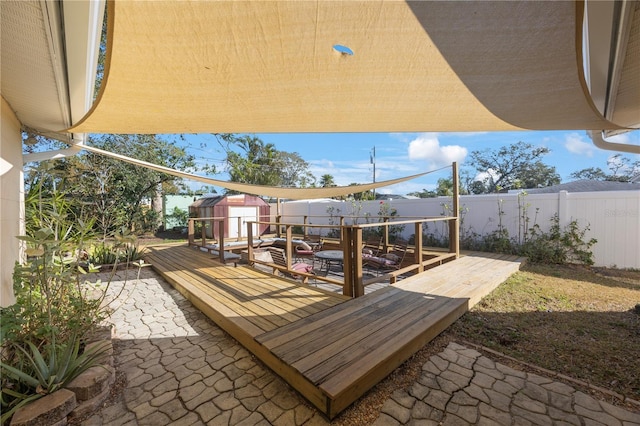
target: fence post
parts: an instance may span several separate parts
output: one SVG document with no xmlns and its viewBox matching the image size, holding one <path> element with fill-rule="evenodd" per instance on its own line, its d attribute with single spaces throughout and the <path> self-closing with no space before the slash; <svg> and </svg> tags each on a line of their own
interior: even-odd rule
<svg viewBox="0 0 640 426">
<path fill-rule="evenodd" d="M 558 223 L 561 229 L 562 229 L 568 225 L 570 221 L 569 213 L 569 203 L 568 192 L 565 190 L 563 190 L 558 192 L 558 218 L 559 222 Z"/>
</svg>

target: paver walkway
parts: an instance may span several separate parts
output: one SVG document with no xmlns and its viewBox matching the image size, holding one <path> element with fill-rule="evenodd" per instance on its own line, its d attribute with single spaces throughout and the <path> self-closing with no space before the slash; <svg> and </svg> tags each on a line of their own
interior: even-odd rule
<svg viewBox="0 0 640 426">
<path fill-rule="evenodd" d="M 247 351 L 208 319 L 150 269 L 143 269 L 138 281 L 129 270 L 128 280 L 123 282 L 126 272 L 119 272 L 109 288 L 109 295 L 118 295 L 111 321 L 115 326 L 116 369 L 126 375 L 127 384 L 122 396 L 114 405 L 104 408 L 82 423 L 86 425 L 327 425 L 325 418 L 310 406 L 280 378 L 257 362 Z M 417 425 L 444 424 L 458 425 L 473 424 L 567 424 L 640 426 L 640 416 L 596 400 L 568 386 L 532 374 L 521 372 L 493 362 L 476 351 L 452 344 L 442 353 L 432 357 L 423 367 L 422 376 L 409 390 L 396 391 L 384 405 L 376 425 L 413 424 Z"/>
<path fill-rule="evenodd" d="M 640 414 L 632 413 L 605 402 L 599 401 L 572 387 L 545 377 L 517 370 L 491 360 L 477 351 L 451 342 L 444 351 L 431 357 L 423 366 L 421 376 L 410 389 L 396 391 L 384 405 L 375 425 L 396 425 L 400 424 L 429 425 L 572 425 L 640 426 Z"/>
</svg>

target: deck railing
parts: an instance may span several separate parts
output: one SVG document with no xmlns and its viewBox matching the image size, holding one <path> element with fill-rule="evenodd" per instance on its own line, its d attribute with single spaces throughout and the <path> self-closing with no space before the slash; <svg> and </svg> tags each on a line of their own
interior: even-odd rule
<svg viewBox="0 0 640 426">
<path fill-rule="evenodd" d="M 248 248 L 248 261 L 251 265 L 255 263 L 272 265 L 266 262 L 255 259 L 253 239 L 253 224 L 261 224 L 276 225 L 284 229 L 286 268 L 287 272 L 310 277 L 333 284 L 342 285 L 343 289 L 343 294 L 352 297 L 358 297 L 364 295 L 364 286 L 387 280 L 391 283 L 395 283 L 398 277 L 403 274 L 422 272 L 431 265 L 440 263 L 459 257 L 459 251 L 457 225 L 459 219 L 455 216 L 438 216 L 389 221 L 378 223 L 351 225 L 308 225 L 297 223 L 267 222 L 260 221 L 252 222 L 247 222 Z M 292 268 L 294 256 L 293 228 L 301 226 L 311 228 L 340 228 L 340 236 L 338 243 L 343 253 L 343 264 L 344 280 L 340 281 L 333 278 L 295 272 Z M 389 226 L 406 225 L 413 224 L 415 231 L 415 241 L 412 247 L 413 257 L 405 260 L 404 264 L 400 268 L 369 279 L 364 279 L 362 250 L 363 246 L 363 230 L 375 227 L 385 227 L 382 251 L 386 252 L 393 244 L 388 241 Z M 448 252 L 425 258 L 422 236 L 424 223 L 446 221 L 450 229 L 450 244 Z"/>
</svg>

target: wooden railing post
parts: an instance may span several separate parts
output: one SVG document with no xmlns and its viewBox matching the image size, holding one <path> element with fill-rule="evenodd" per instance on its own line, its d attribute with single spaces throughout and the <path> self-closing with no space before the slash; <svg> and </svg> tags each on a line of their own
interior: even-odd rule
<svg viewBox="0 0 640 426">
<path fill-rule="evenodd" d="M 218 231 L 219 235 L 218 242 L 218 247 L 219 259 L 222 264 L 226 263 L 225 262 L 224 255 L 224 245 L 225 225 L 225 221 L 223 220 L 219 220 L 218 223 Z M 212 231 L 213 233 L 213 228 Z"/>
<path fill-rule="evenodd" d="M 390 244 L 389 241 L 389 227 L 388 225 L 389 219 L 388 217 L 384 217 L 383 221 L 385 225 L 384 224 L 383 231 L 384 239 L 383 244 L 385 253 Z"/>
<path fill-rule="evenodd" d="M 190 246 L 195 244 L 195 219 L 193 218 L 189 218 L 188 221 L 188 243 Z"/>
<path fill-rule="evenodd" d="M 359 297 L 364 295 L 363 273 L 362 256 L 363 234 L 362 228 L 358 227 L 354 227 L 352 234 L 352 243 L 350 247 L 352 255 L 351 259 L 352 261 L 353 281 L 353 289 L 354 297 Z"/>
<path fill-rule="evenodd" d="M 237 220 L 237 224 L 238 234 L 236 237 L 236 241 L 241 241 L 242 237 L 242 221 L 243 217 L 239 216 L 238 216 Z"/>
<path fill-rule="evenodd" d="M 285 237 L 286 241 L 285 245 L 286 265 L 287 269 L 290 270 L 292 269 L 292 229 L 291 225 L 285 225 Z"/>
<path fill-rule="evenodd" d="M 247 249 L 247 261 L 249 265 L 253 265 L 254 264 L 253 259 L 253 222 L 248 221 L 247 224 L 247 240 L 248 244 Z"/>
<path fill-rule="evenodd" d="M 276 235 L 279 239 L 281 236 L 281 224 L 282 216 L 280 215 L 276 215 Z"/>
<path fill-rule="evenodd" d="M 459 240 L 459 184 L 458 167 L 457 162 L 452 162 L 453 188 L 453 197 L 452 206 L 454 219 L 449 220 L 449 253 L 455 253 L 457 259 L 460 253 Z"/>
<path fill-rule="evenodd" d="M 341 246 L 343 253 L 343 273 L 344 277 L 343 288 L 343 295 L 351 297 L 354 297 L 353 274 L 352 260 L 350 255 L 351 253 L 352 228 L 341 226 Z"/>
<path fill-rule="evenodd" d="M 307 231 L 307 227 L 308 217 L 309 216 L 305 215 L 303 217 L 303 240 L 307 240 L 308 233 Z"/>
<path fill-rule="evenodd" d="M 422 263 L 423 254 L 422 256 L 423 245 L 423 241 L 422 222 L 415 222 L 414 253 L 414 261 L 418 266 L 418 273 L 424 272 L 424 267 Z"/>
</svg>

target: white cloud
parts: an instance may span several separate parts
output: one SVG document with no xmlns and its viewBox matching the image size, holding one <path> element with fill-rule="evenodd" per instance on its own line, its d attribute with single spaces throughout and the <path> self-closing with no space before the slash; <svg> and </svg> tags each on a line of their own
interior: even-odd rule
<svg viewBox="0 0 640 426">
<path fill-rule="evenodd" d="M 584 137 L 576 133 L 570 133 L 565 136 L 565 142 L 564 146 L 569 152 L 580 155 L 584 155 L 588 157 L 592 157 L 594 153 L 595 148 L 593 144 L 589 142 L 584 142 Z"/>
<path fill-rule="evenodd" d="M 457 145 L 449 145 L 441 146 L 437 134 L 431 133 L 425 133 L 420 135 L 409 143 L 408 152 L 410 160 L 426 160 L 431 168 L 438 167 L 450 164 L 455 161 L 458 162 L 463 162 L 468 152 L 467 148 Z"/>
<path fill-rule="evenodd" d="M 474 180 L 477 181 L 485 182 L 487 179 L 491 178 L 495 181 L 499 179 L 500 178 L 500 174 L 498 174 L 496 170 L 490 168 L 485 172 L 480 172 L 475 176 Z"/>
</svg>

